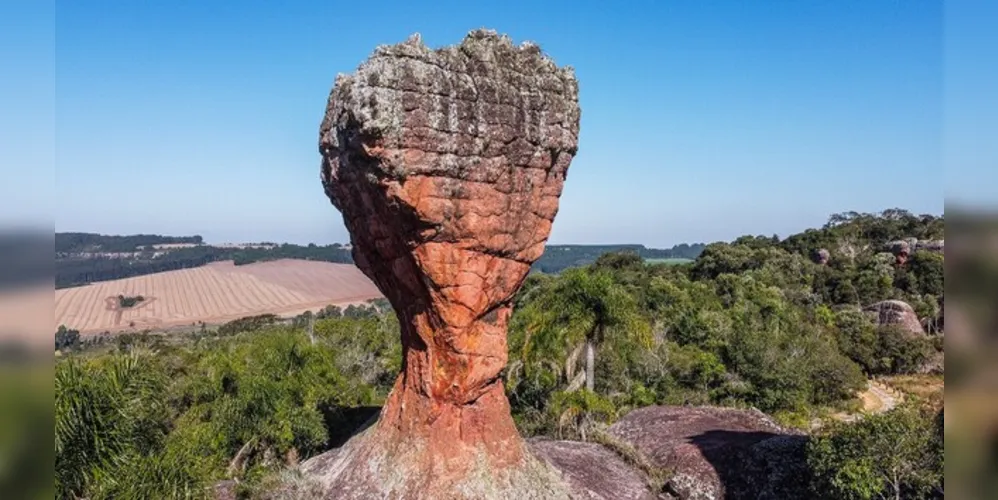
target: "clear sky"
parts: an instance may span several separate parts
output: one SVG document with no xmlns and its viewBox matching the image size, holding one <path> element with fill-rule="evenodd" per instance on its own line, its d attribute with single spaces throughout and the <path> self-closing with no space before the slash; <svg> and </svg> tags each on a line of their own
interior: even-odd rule
<svg viewBox="0 0 998 500">
<path fill-rule="evenodd" d="M 417 31 L 431 48 L 456 43 L 471 29 L 487 26 L 509 34 L 515 42 L 533 39 L 560 64 L 574 65 L 579 80 L 582 117 L 579 154 L 571 166 L 551 243 L 640 243 L 661 247 L 683 242 L 726 240 L 748 233 L 785 235 L 824 223 L 830 213 L 902 207 L 917 213 L 942 213 L 944 189 L 944 16 L 942 2 L 923 0 L 532 2 L 377 2 L 222 0 L 159 2 L 66 0 L 56 2 L 55 23 L 55 221 L 57 230 L 126 233 L 200 234 L 212 242 L 269 240 L 325 243 L 349 240 L 339 214 L 326 199 L 319 183 L 318 127 L 335 74 L 353 71 L 378 44 L 398 42 Z"/>
</svg>

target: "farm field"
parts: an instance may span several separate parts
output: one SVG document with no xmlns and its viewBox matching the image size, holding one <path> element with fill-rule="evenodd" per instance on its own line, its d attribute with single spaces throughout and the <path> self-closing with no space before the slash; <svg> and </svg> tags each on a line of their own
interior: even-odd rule
<svg viewBox="0 0 998 500">
<path fill-rule="evenodd" d="M 363 302 L 382 296 L 374 284 L 354 265 L 289 259 L 235 266 L 232 261 L 219 262 L 196 268 L 171 271 L 91 284 L 86 286 L 56 290 L 53 332 L 60 324 L 87 334 L 166 328 L 201 323 L 216 324 L 251 315 L 262 314 L 294 315 L 309 310 L 316 310 L 331 304 L 344 305 Z M 144 300 L 129 308 L 120 308 L 117 299 L 118 295 L 143 296 Z"/>
</svg>

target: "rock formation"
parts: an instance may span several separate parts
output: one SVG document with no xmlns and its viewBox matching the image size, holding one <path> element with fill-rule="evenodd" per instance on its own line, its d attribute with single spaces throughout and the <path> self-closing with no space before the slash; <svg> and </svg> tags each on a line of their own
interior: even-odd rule
<svg viewBox="0 0 998 500">
<path fill-rule="evenodd" d="M 885 300 L 866 307 L 864 311 L 871 316 L 878 326 L 898 325 L 902 327 L 913 335 L 926 335 L 917 314 L 912 307 L 912 306 L 905 302 L 900 300 Z"/>
<path fill-rule="evenodd" d="M 664 489 L 674 498 L 689 500 L 735 498 L 772 499 L 806 497 L 807 476 L 804 472 L 806 435 L 785 430 L 759 411 L 714 407 L 651 406 L 632 411 L 609 429 L 610 434 L 631 445 L 657 466 L 672 473 Z"/>
<path fill-rule="evenodd" d="M 830 257 L 830 253 L 826 248 L 821 248 L 815 252 L 814 258 L 816 263 L 823 265 L 827 265 L 829 261 Z"/>
<path fill-rule="evenodd" d="M 885 248 L 895 256 L 897 266 L 904 266 L 914 251 L 926 251 L 939 253 L 943 253 L 945 247 L 944 240 L 919 240 L 915 238 L 907 238 L 888 242 Z"/>
<path fill-rule="evenodd" d="M 907 240 L 897 240 L 887 243 L 887 249 L 896 257 L 896 265 L 903 266 L 907 261 L 910 255 L 912 246 Z"/>
<path fill-rule="evenodd" d="M 530 448 L 536 455 L 549 461 L 563 473 L 575 498 L 587 499 L 626 500 L 654 500 L 660 497 L 648 488 L 648 479 L 643 472 L 625 461 L 614 452 L 599 444 L 574 441 L 551 440 L 540 438 L 532 438 L 529 442 Z"/>
<path fill-rule="evenodd" d="M 460 45 L 434 50 L 427 48 L 417 35 L 398 45 L 381 47 L 350 76 L 338 75 L 320 128 L 321 178 L 326 194 L 341 213 L 351 235 L 355 262 L 390 301 L 399 318 L 404 351 L 403 368 L 377 422 L 331 455 L 319 456 L 302 467 L 338 498 L 558 498 L 566 494 L 566 485 L 547 463 L 533 457 L 513 425 L 500 374 L 507 361 L 506 330 L 513 296 L 545 247 L 570 162 L 577 151 L 580 112 L 577 83 L 571 68 L 559 68 L 532 43 L 514 46 L 508 38 L 483 29 L 469 33 Z"/>
</svg>

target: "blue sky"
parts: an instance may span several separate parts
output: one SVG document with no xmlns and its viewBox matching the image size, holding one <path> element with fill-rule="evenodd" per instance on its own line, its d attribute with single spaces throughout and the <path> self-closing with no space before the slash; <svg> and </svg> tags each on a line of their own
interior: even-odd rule
<svg viewBox="0 0 998 500">
<path fill-rule="evenodd" d="M 576 67 L 582 111 L 580 151 L 571 167 L 551 243 L 640 243 L 662 247 L 681 242 L 727 240 L 746 233 L 787 234 L 822 224 L 832 212 L 903 207 L 918 213 L 941 213 L 950 180 L 943 177 L 944 156 L 962 150 L 961 160 L 987 171 L 988 162 L 966 148 L 986 147 L 984 138 L 944 135 L 944 75 L 946 56 L 942 2 L 924 0 L 628 2 L 335 2 L 211 1 L 157 2 L 66 0 L 55 5 L 55 229 L 123 233 L 201 234 L 210 241 L 276 240 L 325 243 L 349 239 L 339 215 L 321 192 L 316 132 L 336 73 L 353 71 L 378 44 L 398 42 L 417 31 L 431 48 L 458 42 L 469 29 L 486 26 L 507 33 L 516 41 L 534 40 L 559 63 Z M 973 130 L 975 103 L 964 103 L 965 129 Z M 978 181 L 977 198 L 995 193 Z M 986 34 L 964 41 L 974 48 Z"/>
</svg>

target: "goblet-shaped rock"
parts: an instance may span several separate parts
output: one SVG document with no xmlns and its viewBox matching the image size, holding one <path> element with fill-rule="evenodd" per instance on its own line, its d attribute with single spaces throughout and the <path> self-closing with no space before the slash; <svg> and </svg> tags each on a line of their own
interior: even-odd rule
<svg viewBox="0 0 998 500">
<path fill-rule="evenodd" d="M 556 475 L 530 455 L 513 425 L 500 374 L 507 362 L 506 332 L 513 297 L 546 244 L 570 163 L 577 150 L 579 123 L 578 86 L 571 68 L 559 68 L 533 44 L 514 46 L 508 38 L 483 29 L 469 33 L 460 45 L 431 51 L 416 35 L 396 46 L 381 46 L 353 75 L 337 77 L 320 130 L 321 175 L 326 194 L 342 214 L 351 236 L 355 263 L 389 299 L 399 319 L 404 352 L 403 368 L 376 424 L 342 448 L 335 458 L 305 464 L 340 496 L 467 497 L 510 497 L 514 494 L 555 495 L 561 490 Z"/>
</svg>

